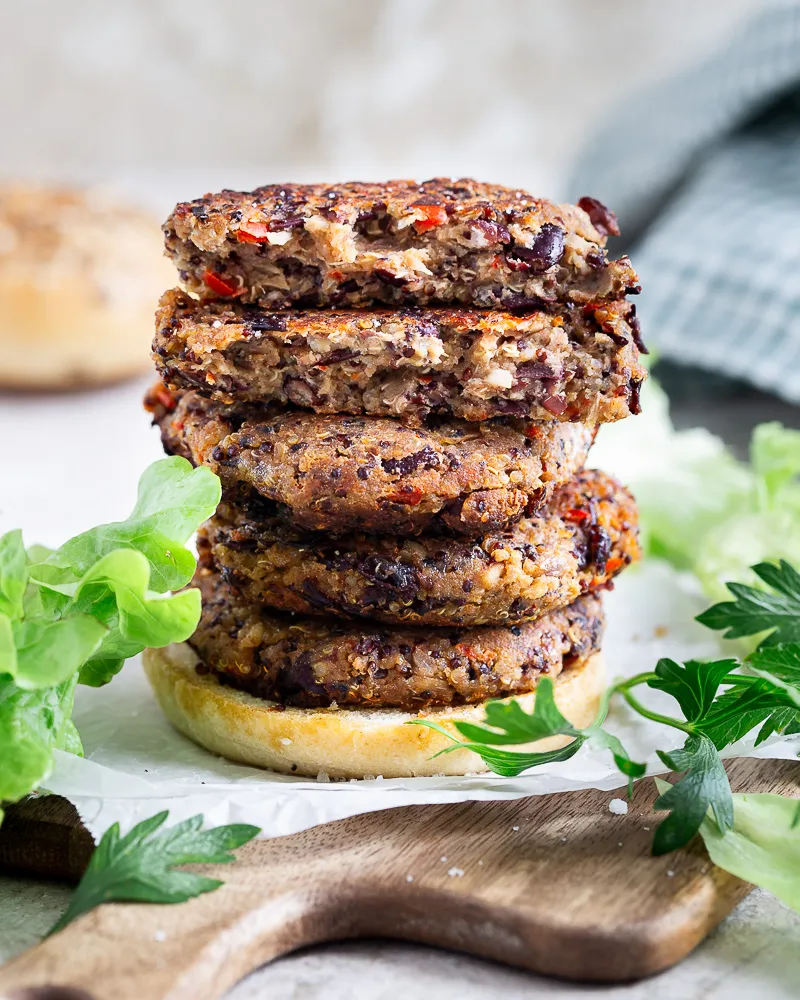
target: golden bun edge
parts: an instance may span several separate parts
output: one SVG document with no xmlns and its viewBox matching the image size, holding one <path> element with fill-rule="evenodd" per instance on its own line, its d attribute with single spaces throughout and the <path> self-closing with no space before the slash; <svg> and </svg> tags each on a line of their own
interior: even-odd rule
<svg viewBox="0 0 800 1000">
<path fill-rule="evenodd" d="M 483 704 L 452 707 L 432 707 L 416 712 L 382 708 L 308 708 L 283 707 L 221 684 L 213 673 L 197 674 L 197 655 L 185 642 L 143 652 L 144 670 L 162 711 L 177 730 L 201 746 L 233 761 L 289 774 L 314 777 L 322 773 L 331 778 L 416 777 L 473 773 L 488 770 L 479 755 L 463 749 L 434 759 L 435 753 L 453 744 L 441 734 L 424 726 L 405 725 L 411 719 L 429 719 L 458 735 L 452 724 L 456 721 L 481 722 L 484 717 Z M 565 717 L 578 727 L 588 726 L 595 716 L 605 685 L 605 666 L 601 653 L 596 653 L 565 670 L 555 681 L 555 702 Z M 569 738 L 553 737 L 524 746 L 525 750 L 545 751 L 563 746 Z M 516 698 L 526 711 L 533 709 L 535 691 Z"/>
</svg>

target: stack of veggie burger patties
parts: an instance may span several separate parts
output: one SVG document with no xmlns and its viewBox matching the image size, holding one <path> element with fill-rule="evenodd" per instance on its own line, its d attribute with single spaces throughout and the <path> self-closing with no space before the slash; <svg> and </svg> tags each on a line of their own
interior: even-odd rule
<svg viewBox="0 0 800 1000">
<path fill-rule="evenodd" d="M 608 259 L 605 237 L 618 234 L 615 216 L 594 198 L 557 206 L 515 189 L 463 180 L 268 186 L 248 193 L 227 191 L 178 205 L 165 226 L 167 252 L 177 267 L 182 287 L 162 296 L 153 351 L 161 381 L 147 397 L 168 452 L 210 467 L 223 481 L 223 502 L 200 532 L 197 586 L 203 595 L 203 617 L 189 645 L 148 652 L 145 666 L 161 706 L 177 728 L 212 751 L 249 763 L 321 778 L 453 774 L 482 769 L 479 757 L 466 750 L 431 759 L 450 743 L 444 733 L 408 721 L 430 720 L 453 732 L 453 721 L 482 720 L 487 700 L 513 698 L 530 711 L 540 678 L 552 678 L 557 706 L 575 725 L 589 724 L 605 680 L 599 654 L 603 629 L 602 591 L 638 554 L 636 507 L 628 491 L 610 476 L 584 467 L 599 425 L 637 413 L 643 372 L 636 309 L 625 297 L 640 290 L 628 258 Z"/>
</svg>

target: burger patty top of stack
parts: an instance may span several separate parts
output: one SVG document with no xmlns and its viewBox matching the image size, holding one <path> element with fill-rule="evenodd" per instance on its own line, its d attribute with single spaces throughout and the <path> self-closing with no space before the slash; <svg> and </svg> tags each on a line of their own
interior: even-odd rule
<svg viewBox="0 0 800 1000">
<path fill-rule="evenodd" d="M 478 308 L 536 309 L 556 304 L 585 303 L 618 299 L 638 289 L 638 278 L 627 257 L 609 261 L 605 251 L 606 236 L 619 233 L 615 216 L 593 199 L 582 199 L 578 206 L 556 205 L 515 189 L 470 180 L 435 179 L 421 183 L 403 179 L 380 184 L 355 182 L 338 185 L 269 185 L 250 192 L 225 191 L 178 205 L 165 225 L 166 246 L 187 290 L 200 296 L 231 297 L 269 309 L 388 305 L 468 304 Z"/>
</svg>

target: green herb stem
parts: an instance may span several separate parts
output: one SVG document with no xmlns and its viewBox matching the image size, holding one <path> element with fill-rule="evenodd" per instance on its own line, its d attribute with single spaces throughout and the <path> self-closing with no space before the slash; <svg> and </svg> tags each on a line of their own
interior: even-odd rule
<svg viewBox="0 0 800 1000">
<path fill-rule="evenodd" d="M 612 687 L 611 692 L 612 694 L 616 692 L 623 693 L 632 687 L 639 686 L 657 678 L 657 674 L 653 672 L 643 672 L 625 680 L 619 682 Z"/>
<path fill-rule="evenodd" d="M 629 705 L 639 714 L 652 721 L 673 728 L 678 729 L 688 734 L 692 734 L 694 731 L 691 725 L 661 714 L 654 712 L 647 708 L 626 689 L 620 689 L 620 692 Z"/>
</svg>

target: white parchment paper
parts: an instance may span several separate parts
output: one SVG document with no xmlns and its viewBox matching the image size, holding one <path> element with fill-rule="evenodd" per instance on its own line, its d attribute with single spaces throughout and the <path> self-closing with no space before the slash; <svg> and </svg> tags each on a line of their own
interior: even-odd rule
<svg viewBox="0 0 800 1000">
<path fill-rule="evenodd" d="M 265 837 L 287 834 L 327 821 L 374 810 L 410 804 L 455 802 L 471 799 L 511 798 L 588 787 L 613 789 L 625 784 L 607 752 L 583 750 L 570 761 L 545 766 L 513 779 L 484 774 L 474 776 L 327 782 L 284 776 L 231 763 L 206 752 L 173 730 L 159 711 L 138 661 L 131 661 L 110 686 L 100 689 L 79 688 L 75 718 L 85 744 L 85 759 L 58 752 L 55 774 L 46 782 L 49 789 L 70 798 L 96 838 L 115 820 L 124 828 L 164 808 L 170 809 L 170 823 L 203 812 L 209 825 L 242 821 L 260 826 Z M 664 563 L 650 562 L 628 571 L 606 599 L 608 624 L 604 648 L 610 678 L 651 669 L 661 655 L 680 659 L 716 656 L 726 648 L 716 635 L 692 620 L 708 604 L 692 576 L 678 574 Z M 648 761 L 653 772 L 663 770 L 654 751 L 681 745 L 680 733 L 645 721 L 620 705 L 613 708 L 609 723 L 635 758 Z M 800 739 L 771 741 L 757 750 L 758 756 L 793 757 L 800 751 Z M 730 756 L 753 753 L 752 740 L 729 749 Z M 649 700 L 669 711 L 672 700 L 655 692 Z"/>
</svg>

